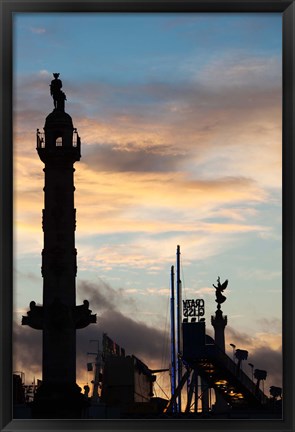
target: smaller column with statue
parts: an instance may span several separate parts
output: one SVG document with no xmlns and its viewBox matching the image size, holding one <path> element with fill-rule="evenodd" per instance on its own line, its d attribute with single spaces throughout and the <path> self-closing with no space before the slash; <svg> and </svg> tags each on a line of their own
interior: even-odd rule
<svg viewBox="0 0 295 432">
<path fill-rule="evenodd" d="M 223 316 L 223 313 L 221 309 L 221 304 L 225 302 L 226 298 L 223 294 L 223 292 L 226 288 L 228 284 L 228 280 L 226 280 L 221 285 L 219 276 L 217 280 L 217 285 L 212 284 L 216 290 L 215 294 L 216 294 L 217 309 L 215 313 L 215 316 L 211 316 L 211 323 L 214 328 L 215 334 L 215 343 L 225 352 L 225 341 L 224 330 L 227 324 L 227 316 Z"/>
<path fill-rule="evenodd" d="M 227 324 L 227 316 L 224 316 L 221 308 L 221 304 L 225 302 L 226 298 L 223 293 L 226 288 L 228 284 L 228 280 L 222 283 L 220 281 L 220 276 L 217 280 L 217 285 L 212 284 L 216 291 L 215 292 L 216 297 L 217 309 L 214 316 L 211 316 L 211 323 L 214 328 L 214 334 L 215 344 L 223 351 L 225 351 L 225 337 L 224 330 Z M 228 412 L 229 408 L 228 404 L 220 393 L 216 392 L 215 393 L 216 400 L 213 409 L 215 413 L 224 413 Z"/>
</svg>

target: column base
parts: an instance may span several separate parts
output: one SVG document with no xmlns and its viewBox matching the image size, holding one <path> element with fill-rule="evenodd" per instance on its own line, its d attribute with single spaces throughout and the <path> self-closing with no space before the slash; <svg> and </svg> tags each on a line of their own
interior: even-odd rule
<svg viewBox="0 0 295 432">
<path fill-rule="evenodd" d="M 83 412 L 89 405 L 89 403 L 85 397 L 81 392 L 81 388 L 76 384 L 54 383 L 46 384 L 43 382 L 36 392 L 34 400 L 32 403 L 32 418 L 37 419 L 76 419 L 83 418 Z"/>
</svg>

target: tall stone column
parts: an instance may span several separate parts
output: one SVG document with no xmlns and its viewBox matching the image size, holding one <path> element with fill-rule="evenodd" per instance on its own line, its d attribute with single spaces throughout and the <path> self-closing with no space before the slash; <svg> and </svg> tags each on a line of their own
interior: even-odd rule
<svg viewBox="0 0 295 432">
<path fill-rule="evenodd" d="M 29 311 L 23 319 L 22 324 L 43 331 L 42 384 L 37 392 L 33 406 L 34 418 L 72 418 L 79 417 L 84 400 L 79 388 L 76 383 L 76 329 L 81 329 L 96 321 L 96 315 L 91 314 L 88 301 L 84 300 L 84 304 L 76 307 L 76 292 L 77 252 L 75 246 L 76 212 L 74 205 L 74 163 L 80 160 L 81 141 L 77 131 L 73 126 L 72 119 L 64 110 L 65 94 L 61 91 L 62 83 L 58 78 L 59 74 L 55 74 L 50 87 L 54 102 L 54 109 L 45 119 L 44 134 L 37 130 L 37 151 L 41 160 L 45 165 L 44 206 L 42 224 L 44 235 L 44 247 L 42 252 L 43 306 L 36 306 L 35 302 L 31 302 Z"/>
<path fill-rule="evenodd" d="M 214 338 L 216 345 L 218 345 L 224 352 L 225 350 L 225 331 L 224 331 L 227 324 L 227 316 L 223 316 L 222 310 L 220 309 L 220 305 L 218 305 L 218 307 L 215 313 L 215 316 L 211 316 L 211 323 L 214 328 Z"/>
<path fill-rule="evenodd" d="M 217 282 L 217 286 L 213 285 L 216 290 L 216 295 L 217 309 L 215 313 L 215 316 L 211 316 L 211 323 L 214 328 L 214 335 L 215 343 L 221 350 L 225 352 L 225 333 L 224 331 L 227 324 L 227 316 L 223 316 L 221 308 L 221 304 L 227 299 L 222 293 L 226 288 L 228 283 L 227 279 L 222 285 L 220 282 L 220 277 L 218 277 Z M 219 393 L 215 391 L 216 400 L 214 408 L 214 411 L 220 413 L 228 411 L 229 408 L 228 405 L 224 399 Z"/>
<path fill-rule="evenodd" d="M 223 316 L 221 308 L 221 304 L 225 302 L 226 298 L 223 294 L 223 292 L 226 288 L 228 284 L 228 279 L 222 285 L 220 282 L 220 276 L 217 280 L 217 285 L 212 284 L 216 291 L 216 297 L 217 309 L 215 313 L 215 316 L 211 316 L 211 322 L 215 332 L 215 343 L 225 352 L 225 343 L 224 330 L 227 323 L 227 316 Z"/>
</svg>

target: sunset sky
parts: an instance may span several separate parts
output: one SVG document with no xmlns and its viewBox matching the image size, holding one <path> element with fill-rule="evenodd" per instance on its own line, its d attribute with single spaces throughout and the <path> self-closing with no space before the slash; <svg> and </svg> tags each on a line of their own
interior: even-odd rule
<svg viewBox="0 0 295 432">
<path fill-rule="evenodd" d="M 78 331 L 77 360 L 78 381 L 83 386 L 89 378 L 86 371 L 87 353 L 95 348 L 88 340 L 99 338 L 104 331 L 130 354 L 134 354 L 153 368 L 169 367 L 169 319 L 170 267 L 175 264 L 176 246 L 181 246 L 183 298 L 204 298 L 208 333 L 212 334 L 210 318 L 216 309 L 214 284 L 218 276 L 229 281 L 223 311 L 229 317 L 226 332 L 226 349 L 231 356 L 230 342 L 249 351 L 248 361 L 269 372 L 265 387 L 281 385 L 282 255 L 282 181 L 282 113 L 281 100 L 282 86 L 281 13 L 245 14 L 88 14 L 18 13 L 14 19 L 14 209 L 15 267 L 14 290 L 15 347 L 15 370 L 25 370 L 27 379 L 41 378 L 41 332 L 19 325 L 32 300 L 42 304 L 41 252 L 43 247 L 41 220 L 43 204 L 43 165 L 36 151 L 36 128 L 43 129 L 46 116 L 54 109 L 49 87 L 53 72 L 59 72 L 67 98 L 66 111 L 70 114 L 82 140 L 81 161 L 75 164 L 75 206 L 77 210 L 76 246 L 78 251 L 77 302 L 89 299 L 92 312 L 98 314 L 98 324 Z M 244 369 L 247 373 L 251 370 L 246 362 Z"/>
</svg>

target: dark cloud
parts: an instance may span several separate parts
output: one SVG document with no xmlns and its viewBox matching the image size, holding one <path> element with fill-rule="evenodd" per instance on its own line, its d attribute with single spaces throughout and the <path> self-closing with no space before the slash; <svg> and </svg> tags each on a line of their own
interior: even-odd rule
<svg viewBox="0 0 295 432">
<path fill-rule="evenodd" d="M 123 290 L 115 290 L 108 284 L 99 279 L 97 285 L 84 282 L 79 283 L 79 297 L 85 296 L 89 302 L 93 313 L 97 313 L 97 323 L 77 332 L 77 363 L 83 365 L 87 351 L 91 351 L 91 346 L 89 341 L 99 339 L 101 342 L 102 333 L 106 333 L 117 343 L 126 350 L 126 353 L 135 355 L 148 363 L 151 361 L 160 363 L 163 357 L 163 350 L 168 336 L 163 330 L 152 327 L 145 322 L 138 320 L 138 314 L 135 303 L 133 299 L 123 294 Z M 121 311 L 128 306 L 128 312 Z"/>
<path fill-rule="evenodd" d="M 85 282 L 80 282 L 77 289 L 77 294 L 81 299 L 85 297 L 90 303 L 90 308 L 98 312 L 100 312 L 106 309 L 110 310 L 114 309 L 115 305 L 115 301 L 116 293 L 114 289 L 109 286 L 110 285 L 101 280 L 100 279 L 96 285 Z"/>
<path fill-rule="evenodd" d="M 268 346 L 264 346 L 254 350 L 250 357 L 249 356 L 249 361 L 253 364 L 255 369 L 261 369 L 267 371 L 267 378 L 265 386 L 265 390 L 272 385 L 282 387 L 282 350 L 274 350 Z M 268 394 L 268 391 L 265 392 Z"/>
<path fill-rule="evenodd" d="M 114 289 L 107 283 L 101 279 L 97 279 L 97 281 L 95 284 L 84 281 L 80 281 L 77 288 L 77 294 L 79 298 L 84 299 L 84 296 L 89 301 L 92 308 L 99 312 L 106 311 L 112 311 L 116 310 L 119 306 L 122 307 L 122 305 L 130 305 L 134 308 L 137 308 L 133 299 L 124 295 L 123 289 Z"/>
<path fill-rule="evenodd" d="M 169 172 L 174 171 L 185 157 L 181 155 L 162 154 L 166 150 L 161 147 L 162 155 L 158 151 L 158 147 L 145 148 L 141 149 L 136 148 L 131 143 L 128 147 L 120 148 L 116 145 L 98 144 L 85 147 L 83 155 L 83 162 L 90 168 L 101 171 L 124 172 Z"/>
<path fill-rule="evenodd" d="M 64 90 L 67 95 L 67 108 L 75 118 L 88 116 L 101 122 L 120 130 L 126 126 L 128 132 L 132 123 L 134 131 L 145 133 L 141 126 L 146 125 L 150 130 L 157 130 L 157 124 L 165 125 L 175 131 L 185 133 L 203 131 L 211 131 L 217 127 L 232 125 L 234 119 L 245 124 L 259 113 L 260 118 L 263 114 L 268 118 L 271 109 L 278 111 L 281 106 L 281 80 L 278 74 L 280 67 L 279 61 L 268 64 L 262 59 L 234 56 L 227 59 L 220 59 L 216 65 L 212 64 L 205 72 L 205 78 L 197 77 L 191 70 L 190 75 L 184 80 L 179 79 L 174 82 L 154 80 L 141 83 L 118 84 L 105 82 L 75 82 L 64 80 Z M 51 74 L 41 73 L 16 80 L 14 105 L 20 122 L 24 127 L 34 123 L 34 130 L 39 119 L 41 128 L 44 120 L 44 114 L 54 108 L 49 91 L 49 85 L 52 78 Z M 265 79 L 266 72 L 275 74 L 272 79 Z M 40 109 L 36 113 L 36 105 Z M 126 116 L 129 120 L 127 126 Z"/>
<path fill-rule="evenodd" d="M 272 329 L 272 331 L 280 333 L 282 332 L 282 323 L 281 319 L 275 318 L 271 319 L 263 318 L 262 318 L 257 320 L 258 325 L 261 327 L 262 331 L 266 331 L 265 332 L 269 331 L 269 329 Z"/>
<path fill-rule="evenodd" d="M 37 330 L 32 329 L 27 326 L 22 326 L 20 323 L 14 322 L 13 329 L 13 368 L 21 371 L 28 372 L 32 375 L 36 374 L 40 378 L 42 359 L 42 332 Z"/>
<path fill-rule="evenodd" d="M 232 327 L 231 326 L 227 326 L 225 331 L 226 333 L 226 337 L 229 342 L 229 343 L 233 343 L 238 347 L 242 348 L 243 350 L 243 346 L 247 346 L 252 345 L 253 341 L 253 340 L 252 336 L 244 332 L 240 332 Z"/>
<path fill-rule="evenodd" d="M 84 282 L 81 283 L 79 289 L 81 298 L 88 298 L 93 313 L 97 313 L 97 324 L 91 324 L 86 328 L 77 331 L 77 370 L 86 368 L 87 358 L 87 352 L 93 352 L 97 347 L 89 342 L 92 340 L 102 340 L 102 334 L 107 333 L 109 337 L 126 350 L 126 354 L 135 355 L 148 364 L 151 361 L 161 367 L 161 362 L 163 359 L 163 352 L 168 336 L 163 330 L 151 327 L 147 323 L 134 319 L 136 312 L 136 308 L 131 298 L 124 298 L 121 290 L 117 291 L 103 281 L 99 281 L 97 286 Z M 14 322 L 14 369 L 20 370 L 34 374 L 40 377 L 42 361 L 42 332 L 30 328 Z M 120 310 L 123 303 L 128 304 L 133 311 L 134 315 L 130 314 L 123 314 Z M 167 357 L 167 363 L 164 367 L 168 367 L 169 361 Z"/>
<path fill-rule="evenodd" d="M 102 333 L 107 333 L 109 337 L 126 350 L 126 354 L 133 354 L 149 364 L 149 361 L 158 362 L 158 367 L 161 367 L 161 363 L 163 356 L 163 350 L 168 336 L 161 330 L 148 326 L 145 322 L 135 321 L 134 319 L 123 314 L 117 310 L 104 311 L 99 317 L 97 325 L 92 325 L 83 330 L 77 331 L 77 361 L 82 367 L 85 362 L 85 355 L 91 348 L 90 340 L 95 340 L 97 339 L 101 341 Z M 167 359 L 166 367 L 168 367 L 169 360 Z"/>
<path fill-rule="evenodd" d="M 229 343 L 235 343 L 236 348 L 249 350 L 248 353 L 248 359 L 243 368 L 245 372 L 246 372 L 251 376 L 248 362 L 252 363 L 255 369 L 267 370 L 266 391 L 268 386 L 282 386 L 282 348 L 274 349 L 270 346 L 265 345 L 261 346 L 261 340 L 255 339 L 255 335 L 249 335 L 243 332 L 240 332 L 229 326 L 226 329 L 226 337 Z M 259 346 L 255 346 L 259 341 Z M 267 390 L 265 394 L 269 394 Z"/>
</svg>

